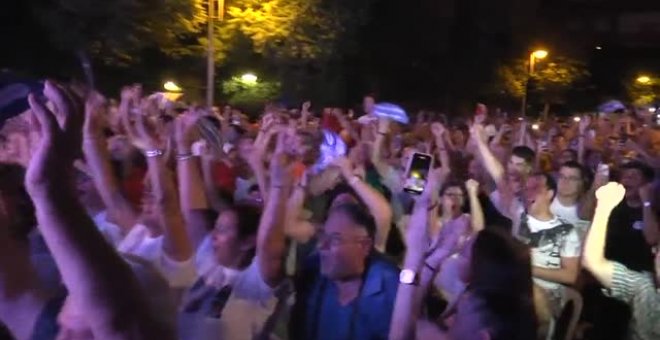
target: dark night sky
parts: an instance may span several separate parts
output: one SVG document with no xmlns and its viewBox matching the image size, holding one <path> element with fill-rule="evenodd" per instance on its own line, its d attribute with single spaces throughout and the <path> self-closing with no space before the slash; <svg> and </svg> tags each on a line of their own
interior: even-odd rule
<svg viewBox="0 0 660 340">
<path fill-rule="evenodd" d="M 358 39 L 359 50 L 346 58 L 347 90 L 353 98 L 369 89 L 389 99 L 441 107 L 478 99 L 477 91 L 491 80 L 496 63 L 509 58 L 524 56 L 531 47 L 545 46 L 554 54 L 563 54 L 584 60 L 589 64 L 595 89 L 592 95 L 600 97 L 620 94 L 623 80 L 641 72 L 660 74 L 660 1 L 614 0 L 374 0 L 367 24 L 361 29 Z M 48 46 L 39 28 L 33 23 L 25 0 L 4 0 L 0 22 L 0 37 L 4 51 L 0 55 L 0 66 L 29 71 L 38 75 L 64 72 L 75 64 Z"/>
</svg>

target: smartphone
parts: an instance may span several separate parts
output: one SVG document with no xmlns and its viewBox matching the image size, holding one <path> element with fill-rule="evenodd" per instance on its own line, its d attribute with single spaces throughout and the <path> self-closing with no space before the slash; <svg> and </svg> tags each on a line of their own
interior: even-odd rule
<svg viewBox="0 0 660 340">
<path fill-rule="evenodd" d="M 409 163 L 406 173 L 404 187 L 404 191 L 408 192 L 412 194 L 419 195 L 423 192 L 427 182 L 433 159 L 431 155 L 423 153 L 414 153 Z"/>
</svg>

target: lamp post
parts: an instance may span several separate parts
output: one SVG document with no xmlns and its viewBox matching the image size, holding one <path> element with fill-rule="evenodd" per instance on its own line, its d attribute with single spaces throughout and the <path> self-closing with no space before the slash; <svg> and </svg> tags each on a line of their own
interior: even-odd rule
<svg viewBox="0 0 660 340">
<path fill-rule="evenodd" d="M 525 86 L 523 95 L 522 100 L 521 115 L 524 117 L 526 114 L 527 100 L 529 89 L 529 83 L 531 78 L 534 73 L 536 61 L 541 60 L 547 57 L 549 53 L 545 50 L 540 49 L 532 52 L 529 56 L 529 65 L 527 77 L 525 82 Z"/>
<path fill-rule="evenodd" d="M 216 17 L 219 21 L 223 21 L 224 17 L 224 6 L 225 8 L 224 0 L 208 0 L 208 13 L 207 17 L 208 33 L 207 60 L 207 91 L 206 96 L 207 106 L 209 110 L 212 109 L 214 100 L 214 88 L 215 66 L 215 56 L 213 43 L 214 29 L 214 21 Z M 217 13 L 217 18 L 216 16 L 215 2 L 218 1 Z"/>
</svg>

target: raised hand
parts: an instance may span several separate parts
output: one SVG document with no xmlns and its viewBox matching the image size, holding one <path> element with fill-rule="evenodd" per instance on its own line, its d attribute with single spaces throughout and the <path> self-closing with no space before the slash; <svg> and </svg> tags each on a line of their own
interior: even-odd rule
<svg viewBox="0 0 660 340">
<path fill-rule="evenodd" d="M 347 179 L 351 176 L 352 176 L 354 167 L 351 161 L 347 158 L 343 156 L 334 159 L 334 160 L 331 165 L 338 167 L 341 171 L 342 175 Z"/>
<path fill-rule="evenodd" d="M 287 188 L 292 186 L 294 181 L 293 170 L 293 165 L 292 158 L 287 151 L 287 140 L 289 139 L 288 132 L 284 130 L 278 131 L 276 146 L 270 164 L 270 179 L 271 187 L 283 187 Z"/>
<path fill-rule="evenodd" d="M 596 191 L 597 207 L 605 209 L 610 210 L 614 209 L 623 199 L 626 191 L 624 187 L 620 184 L 616 182 L 610 182 Z"/>
<path fill-rule="evenodd" d="M 68 173 L 73 166 L 74 159 L 80 156 L 82 140 L 82 129 L 84 118 L 82 102 L 68 89 L 51 81 L 46 81 L 44 91 L 45 97 L 54 104 L 56 110 L 50 111 L 45 104 L 33 94 L 29 95 L 28 100 L 30 107 L 35 118 L 36 128 L 39 132 L 41 137 L 28 167 L 26 175 L 26 188 L 33 194 L 35 190 L 46 189 L 42 186 L 59 182 L 63 173 Z"/>
<path fill-rule="evenodd" d="M 307 101 L 302 104 L 302 112 L 305 113 L 309 113 L 309 109 L 311 108 L 311 101 Z"/>
<path fill-rule="evenodd" d="M 475 195 L 477 195 L 479 191 L 479 182 L 473 179 L 468 179 L 465 184 L 468 194 Z"/>
<path fill-rule="evenodd" d="M 167 140 L 158 134 L 155 126 L 149 122 L 147 117 L 141 114 L 136 116 L 135 132 L 134 137 L 133 144 L 138 148 L 144 152 L 158 150 L 164 150 L 167 145 Z"/>
<path fill-rule="evenodd" d="M 103 138 L 103 125 L 104 123 L 103 118 L 105 99 L 102 95 L 94 91 L 89 93 L 85 102 L 85 117 L 83 131 L 83 135 L 85 139 L 98 139 Z"/>
<path fill-rule="evenodd" d="M 199 130 L 196 124 L 198 118 L 191 114 L 185 113 L 174 120 L 174 139 L 178 151 L 177 152 L 181 154 L 186 154 L 190 152 L 192 146 L 199 136 Z"/>
<path fill-rule="evenodd" d="M 433 204 L 438 198 L 439 191 L 441 184 L 444 179 L 444 172 L 442 168 L 437 168 L 431 170 L 428 175 L 426 184 L 423 193 L 417 197 L 417 203 Z"/>
</svg>

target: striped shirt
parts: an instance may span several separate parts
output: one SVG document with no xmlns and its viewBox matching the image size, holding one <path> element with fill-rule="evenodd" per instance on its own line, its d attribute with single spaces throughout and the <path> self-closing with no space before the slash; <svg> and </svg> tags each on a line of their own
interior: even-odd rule
<svg viewBox="0 0 660 340">
<path fill-rule="evenodd" d="M 651 273 L 633 271 L 618 262 L 614 262 L 614 270 L 612 280 L 612 287 L 609 289 L 604 289 L 604 293 L 613 298 L 623 301 L 631 307 L 632 313 L 628 338 L 632 340 L 647 340 L 660 339 L 660 292 L 655 286 L 654 279 Z"/>
</svg>

